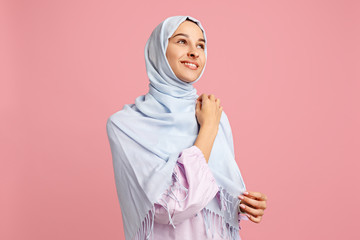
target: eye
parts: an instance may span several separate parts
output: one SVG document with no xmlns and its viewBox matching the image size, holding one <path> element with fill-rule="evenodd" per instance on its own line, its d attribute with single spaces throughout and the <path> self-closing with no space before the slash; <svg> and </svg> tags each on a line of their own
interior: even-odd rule
<svg viewBox="0 0 360 240">
<path fill-rule="evenodd" d="M 186 40 L 182 39 L 181 39 L 176 42 L 178 43 L 186 43 Z M 197 45 L 201 47 L 199 48 L 205 49 L 205 45 L 203 44 L 199 44 Z"/>
<path fill-rule="evenodd" d="M 200 44 L 197 46 L 201 46 L 202 49 L 205 49 L 205 45 L 204 44 Z"/>
<path fill-rule="evenodd" d="M 185 44 L 186 41 L 182 39 L 181 39 L 177 41 L 177 43 L 182 42 L 184 42 Z"/>
</svg>

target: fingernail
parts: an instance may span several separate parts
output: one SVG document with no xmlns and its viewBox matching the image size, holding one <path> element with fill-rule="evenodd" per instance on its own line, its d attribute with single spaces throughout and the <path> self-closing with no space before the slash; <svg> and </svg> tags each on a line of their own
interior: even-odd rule
<svg viewBox="0 0 360 240">
<path fill-rule="evenodd" d="M 250 215 L 246 213 L 245 215 L 250 219 Z"/>
<path fill-rule="evenodd" d="M 246 191 L 242 193 L 245 195 L 247 195 L 250 194 Z"/>
<path fill-rule="evenodd" d="M 245 209 L 245 205 L 244 204 L 240 204 L 240 207 L 243 209 Z"/>
<path fill-rule="evenodd" d="M 239 197 L 240 199 L 244 199 L 244 198 L 241 194 Z"/>
</svg>

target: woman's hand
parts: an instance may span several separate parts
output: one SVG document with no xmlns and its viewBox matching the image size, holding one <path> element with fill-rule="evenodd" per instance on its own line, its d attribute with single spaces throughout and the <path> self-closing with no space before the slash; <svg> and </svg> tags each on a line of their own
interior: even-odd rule
<svg viewBox="0 0 360 240">
<path fill-rule="evenodd" d="M 196 104 L 196 117 L 201 127 L 205 126 L 210 128 L 213 129 L 218 129 L 219 124 L 222 112 L 222 106 L 220 106 L 220 99 L 216 98 L 213 94 L 208 95 L 206 94 L 202 94 L 202 95 L 198 97 Z"/>
<path fill-rule="evenodd" d="M 266 205 L 267 197 L 265 194 L 258 192 L 253 192 L 249 191 L 244 193 L 238 197 L 241 201 L 240 204 L 240 208 L 241 212 L 245 212 L 249 219 L 254 222 L 259 224 L 264 214 L 264 210 L 266 209 Z"/>
</svg>

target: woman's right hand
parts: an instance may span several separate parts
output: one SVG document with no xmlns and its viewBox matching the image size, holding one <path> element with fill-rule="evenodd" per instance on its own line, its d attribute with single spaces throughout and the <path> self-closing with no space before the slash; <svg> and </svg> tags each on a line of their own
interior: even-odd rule
<svg viewBox="0 0 360 240">
<path fill-rule="evenodd" d="M 201 127 L 205 126 L 210 128 L 211 129 L 218 129 L 222 112 L 222 106 L 220 106 L 220 99 L 216 98 L 213 94 L 208 95 L 206 94 L 202 94 L 202 95 L 198 97 L 196 104 L 196 117 Z"/>
</svg>

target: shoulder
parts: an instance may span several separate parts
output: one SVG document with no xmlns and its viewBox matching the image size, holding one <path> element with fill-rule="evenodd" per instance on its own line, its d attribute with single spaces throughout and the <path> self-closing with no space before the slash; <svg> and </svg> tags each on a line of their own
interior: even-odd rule
<svg viewBox="0 0 360 240">
<path fill-rule="evenodd" d="M 124 115 L 125 111 L 124 111 L 126 108 L 126 104 L 123 109 L 113 113 L 108 117 L 106 123 L 106 127 L 109 128 L 114 127 L 117 123 L 118 122 L 123 118 L 124 118 Z"/>
<path fill-rule="evenodd" d="M 119 111 L 112 114 L 107 118 L 106 125 L 106 130 L 108 135 L 114 134 L 115 132 L 118 128 L 115 126 L 117 126 L 119 121 L 121 118 L 121 114 L 122 110 Z"/>
<path fill-rule="evenodd" d="M 227 115 L 223 109 L 220 121 L 221 124 L 225 131 L 225 129 L 230 129 L 231 132 L 231 129 L 230 122 Z"/>
<path fill-rule="evenodd" d="M 115 113 L 111 115 L 107 118 L 106 125 L 107 132 L 109 133 L 110 129 L 111 131 L 114 125 L 114 123 L 115 115 L 116 113 Z"/>
<path fill-rule="evenodd" d="M 224 120 L 224 121 L 229 122 L 228 117 L 224 110 L 223 109 L 221 118 L 225 119 Z"/>
</svg>

